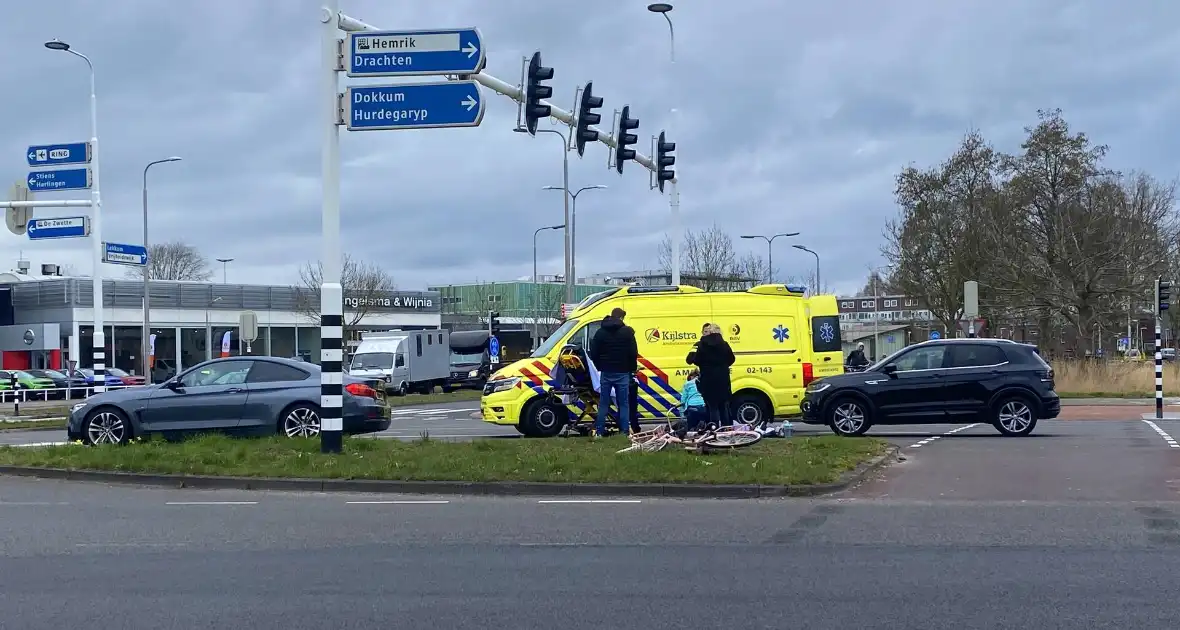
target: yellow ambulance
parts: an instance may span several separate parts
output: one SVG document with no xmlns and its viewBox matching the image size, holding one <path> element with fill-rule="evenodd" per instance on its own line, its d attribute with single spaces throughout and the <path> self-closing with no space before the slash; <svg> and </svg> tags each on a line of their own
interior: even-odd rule
<svg viewBox="0 0 1180 630">
<path fill-rule="evenodd" d="M 580 414 L 581 402 L 564 407 L 545 394 L 557 383 L 550 377 L 561 349 L 569 343 L 587 349 L 603 318 L 618 306 L 626 311 L 625 323 L 635 330 L 639 354 L 639 382 L 638 413 L 641 421 L 678 416 L 679 394 L 690 368 L 685 360 L 706 322 L 719 324 L 737 359 L 731 370 L 732 391 L 731 412 L 740 421 L 755 423 L 771 417 L 798 414 L 805 387 L 813 380 L 844 372 L 838 309 L 834 295 L 805 297 L 805 287 L 782 285 L 761 285 L 741 292 L 707 292 L 691 286 L 616 287 L 588 296 L 571 311 L 560 327 L 529 357 L 504 366 L 492 375 L 483 389 L 481 412 L 485 422 L 515 426 L 524 436 L 551 437 L 560 433 L 571 413 Z"/>
</svg>

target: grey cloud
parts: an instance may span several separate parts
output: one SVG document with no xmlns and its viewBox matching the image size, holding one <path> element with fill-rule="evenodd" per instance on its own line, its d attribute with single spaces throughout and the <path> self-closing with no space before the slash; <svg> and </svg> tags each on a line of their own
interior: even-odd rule
<svg viewBox="0 0 1180 630">
<path fill-rule="evenodd" d="M 343 0 L 344 11 L 386 28 L 478 25 L 488 46 L 489 73 L 515 84 L 521 57 L 539 49 L 556 71 L 555 102 L 570 107 L 576 86 L 593 79 L 608 114 L 627 103 L 640 119 L 644 153 L 650 136 L 667 127 L 678 145 L 683 217 L 691 230 L 719 223 L 734 234 L 794 230 L 824 257 L 824 277 L 841 290 L 857 289 L 878 255 L 882 222 L 892 214 L 892 175 L 908 163 L 927 165 L 944 158 L 968 127 L 978 127 L 1004 149 L 1013 150 L 1039 107 L 1062 107 L 1073 125 L 1112 146 L 1113 164 L 1172 178 L 1180 164 L 1174 142 L 1180 93 L 1169 81 L 1180 43 L 1172 28 L 1180 9 L 1147 0 L 1123 2 L 983 0 L 936 4 L 911 0 L 892 3 L 679 2 L 675 11 L 677 64 L 669 66 L 666 24 L 638 2 L 601 3 L 579 23 L 586 3 Z M 102 3 L 61 0 L 11 3 L 0 29 L 0 80 L 21 92 L 0 102 L 0 167 L 14 180 L 24 175 L 23 148 L 28 144 L 84 139 L 88 134 L 85 69 L 79 60 L 41 48 L 43 40 L 59 36 L 93 57 L 98 73 L 105 233 L 112 240 L 139 241 L 142 165 L 176 153 L 185 161 L 153 168 L 150 181 L 153 239 L 185 239 L 212 256 L 233 257 L 231 279 L 292 284 L 302 263 L 319 258 L 320 133 L 317 88 L 319 3 L 314 0 L 108 0 Z M 514 134 L 516 106 L 486 89 L 487 112 L 481 128 L 342 134 L 342 223 L 347 252 L 386 265 L 404 288 L 531 275 L 533 229 L 562 221 L 561 195 L 539 188 L 560 183 L 561 164 L 555 137 Z M 571 159 L 571 185 L 607 184 L 579 198 L 578 268 L 582 274 L 656 265 L 658 244 L 671 227 L 667 197 L 648 190 L 647 172 L 631 164 L 622 178 L 606 168 L 606 148 L 598 145 Z M 90 270 L 88 243 L 36 243 L 5 234 L 7 250 Z M 805 273 L 814 260 L 777 242 L 775 264 L 787 273 Z M 543 234 L 538 257 L 543 274 L 561 267 L 561 236 Z M 759 243 L 739 241 L 742 251 L 766 251 Z"/>
</svg>

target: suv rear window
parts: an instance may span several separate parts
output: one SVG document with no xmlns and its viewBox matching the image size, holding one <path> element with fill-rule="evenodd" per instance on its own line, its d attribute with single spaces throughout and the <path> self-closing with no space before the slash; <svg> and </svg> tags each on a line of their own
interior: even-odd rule
<svg viewBox="0 0 1180 630">
<path fill-rule="evenodd" d="M 842 343 L 839 319 L 839 315 L 817 316 L 811 318 L 811 334 L 813 351 L 817 353 L 826 352 L 842 352 Z"/>
</svg>

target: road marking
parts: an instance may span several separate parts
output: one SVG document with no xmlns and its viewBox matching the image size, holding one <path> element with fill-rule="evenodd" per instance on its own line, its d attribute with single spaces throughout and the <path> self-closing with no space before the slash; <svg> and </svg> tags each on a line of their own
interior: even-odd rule
<svg viewBox="0 0 1180 630">
<path fill-rule="evenodd" d="M 466 408 L 462 409 L 395 409 L 390 412 L 392 416 L 427 415 L 441 415 L 463 413 L 470 413 L 479 410 L 476 408 Z"/>
<path fill-rule="evenodd" d="M 132 548 L 151 547 L 163 548 L 187 546 L 187 542 L 166 543 L 133 542 L 135 543 L 76 543 L 74 547 L 87 548 L 101 548 L 108 547 L 121 548 L 128 547 Z"/>
<path fill-rule="evenodd" d="M 967 430 L 980 425 L 982 423 L 972 423 L 946 432 L 941 434 L 928 437 L 909 446 L 909 448 L 919 448 L 945 437 L 952 435 L 959 432 Z"/>
<path fill-rule="evenodd" d="M 163 505 L 258 505 L 258 501 L 169 501 Z"/>
<path fill-rule="evenodd" d="M 634 500 L 538 500 L 538 504 L 636 504 L 641 503 L 641 500 L 636 499 Z"/>
<path fill-rule="evenodd" d="M 7 501 L 0 501 L 0 506 L 54 506 L 52 505 L 60 506 L 69 505 L 69 502 L 21 502 L 17 501 L 13 502 Z"/>
<path fill-rule="evenodd" d="M 347 501 L 346 504 L 353 505 L 398 505 L 403 504 L 407 505 L 448 504 L 448 500 L 391 500 L 389 501 Z"/>
<path fill-rule="evenodd" d="M 68 446 L 70 443 L 66 441 L 55 441 L 53 442 L 41 442 L 17 444 L 0 444 L 0 446 L 27 447 L 38 447 L 61 446 Z"/>
<path fill-rule="evenodd" d="M 1180 448 L 1180 443 L 1174 438 L 1162 429 L 1154 422 L 1150 420 L 1143 419 L 1142 421 L 1152 428 L 1156 433 L 1160 435 L 1171 448 Z"/>
</svg>

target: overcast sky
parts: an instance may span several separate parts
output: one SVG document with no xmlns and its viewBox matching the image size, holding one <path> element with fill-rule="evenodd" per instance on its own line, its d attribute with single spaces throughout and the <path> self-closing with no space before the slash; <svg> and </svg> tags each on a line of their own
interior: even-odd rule
<svg viewBox="0 0 1180 630">
<path fill-rule="evenodd" d="M 893 176 L 908 163 L 934 164 L 948 153 L 969 126 L 978 126 L 1003 149 L 1014 149 L 1038 108 L 1062 107 L 1071 123 L 1112 147 L 1111 164 L 1171 179 L 1179 172 L 1180 6 L 1155 1 L 949 0 L 786 2 L 779 0 L 681 0 L 674 10 L 678 63 L 670 67 L 667 23 L 646 11 L 646 0 L 417 0 L 342 0 L 343 11 L 386 29 L 478 26 L 488 51 L 487 73 L 516 84 L 522 56 L 539 49 L 555 71 L 555 101 L 570 107 L 576 87 L 591 79 L 609 112 L 628 103 L 640 120 L 641 148 L 669 122 L 669 108 L 676 102 L 682 213 L 688 230 L 718 223 L 733 234 L 801 231 L 796 241 L 821 253 L 825 281 L 844 293 L 860 286 L 869 266 L 878 264 L 883 220 L 893 215 Z M 0 28 L 0 168 L 11 182 L 26 176 L 25 146 L 85 140 L 89 134 L 86 66 L 79 58 L 42 48 L 43 40 L 61 38 L 92 58 L 97 69 L 105 241 L 141 243 L 140 177 L 146 162 L 178 154 L 185 161 L 153 167 L 150 178 L 152 240 L 186 240 L 212 258 L 230 258 L 230 282 L 292 284 L 302 263 L 320 257 L 320 131 L 317 114 L 319 2 L 310 0 L 7 0 Z M 533 229 L 561 222 L 561 194 L 540 188 L 562 182 L 557 136 L 513 134 L 517 108 L 511 100 L 486 90 L 487 111 L 480 128 L 342 133 L 344 250 L 387 267 L 402 289 L 531 275 Z M 598 144 L 571 158 L 571 186 L 609 185 L 580 197 L 579 274 L 657 267 L 657 247 L 671 221 L 666 197 L 649 190 L 646 170 L 630 164 L 622 177 L 606 167 L 607 148 Z M 57 262 L 91 273 L 90 245 L 84 240 L 32 243 L 5 231 L 3 267 L 12 267 L 20 251 L 35 264 Z M 815 260 L 778 239 L 774 263 L 786 273 L 803 273 Z M 540 272 L 559 273 L 562 265 L 559 233 L 541 235 Z M 764 253 L 766 244 L 738 240 L 738 247 Z M 37 216 L 72 216 L 69 210 L 40 210 Z M 82 198 L 86 193 L 60 193 L 39 198 Z M 104 276 L 122 275 L 123 268 L 105 266 Z"/>
</svg>

